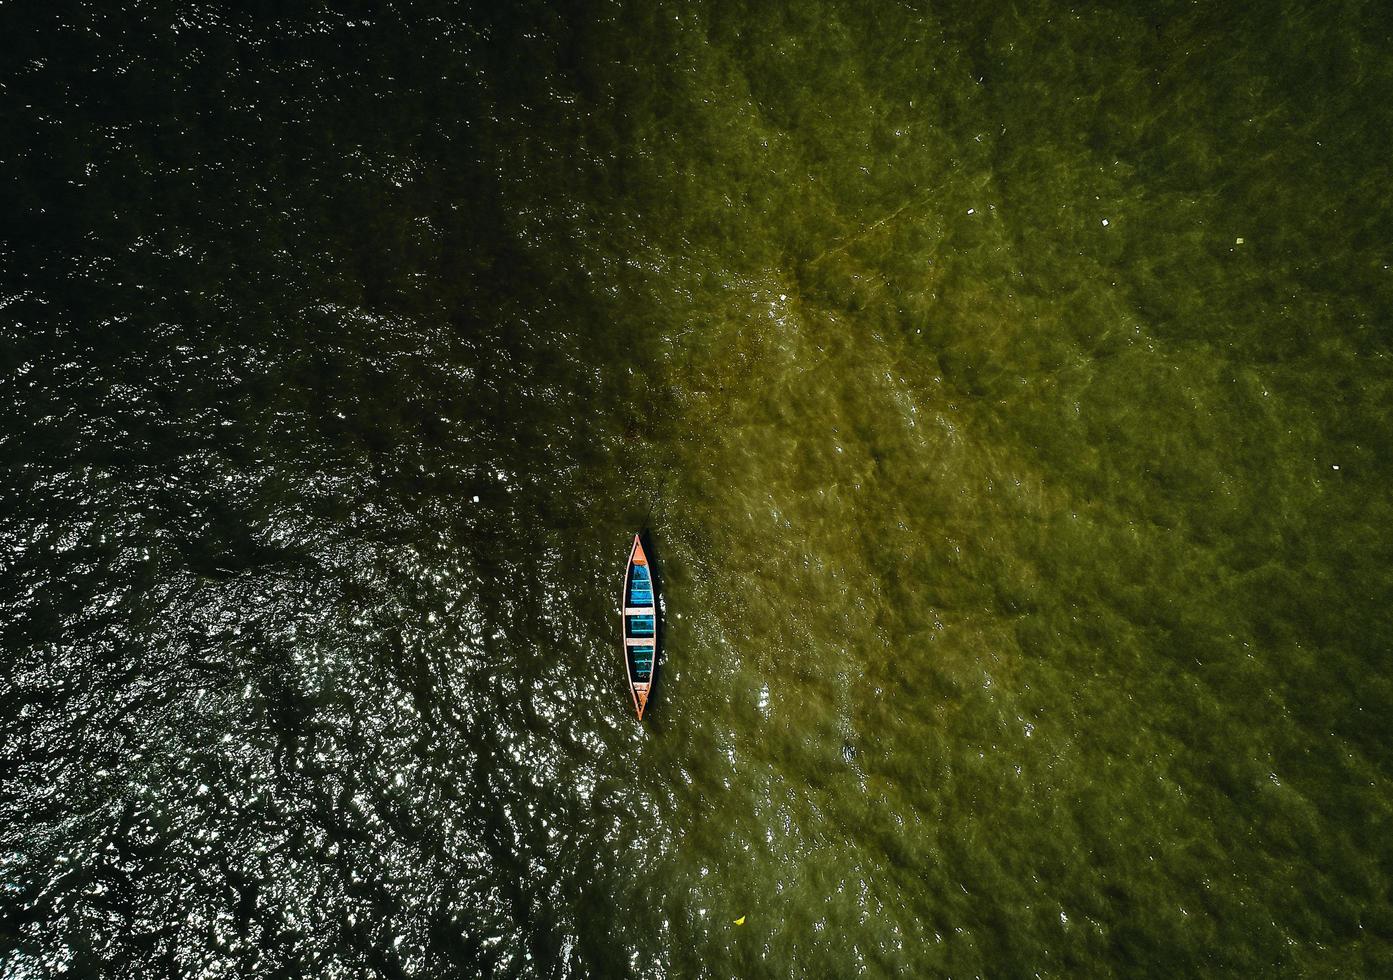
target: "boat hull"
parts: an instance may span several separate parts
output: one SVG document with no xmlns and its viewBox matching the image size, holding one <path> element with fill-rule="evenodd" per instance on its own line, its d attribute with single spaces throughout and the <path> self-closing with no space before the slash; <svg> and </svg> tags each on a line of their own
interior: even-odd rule
<svg viewBox="0 0 1393 980">
<path fill-rule="evenodd" d="M 621 646 L 631 695 L 638 719 L 642 719 L 654 683 L 657 666 L 658 598 L 650 565 L 639 536 L 635 535 L 626 567 L 621 598 Z"/>
</svg>

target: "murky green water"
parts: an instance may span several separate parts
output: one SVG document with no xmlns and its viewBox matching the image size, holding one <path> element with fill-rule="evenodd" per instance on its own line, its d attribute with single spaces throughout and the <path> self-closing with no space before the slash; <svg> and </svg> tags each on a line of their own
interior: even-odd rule
<svg viewBox="0 0 1393 980">
<path fill-rule="evenodd" d="M 3 393 L 0 608 L 0 975 L 673 977 L 1379 975 L 1393 970 L 1392 428 L 1393 26 L 1380 5 L 1351 2 L 1234 13 L 1221 5 L 501 5 L 489 12 L 417 4 L 404 12 L 0 6 Z M 666 593 L 666 657 L 645 723 L 634 721 L 617 648 L 617 591 L 631 533 L 647 527 Z"/>
</svg>

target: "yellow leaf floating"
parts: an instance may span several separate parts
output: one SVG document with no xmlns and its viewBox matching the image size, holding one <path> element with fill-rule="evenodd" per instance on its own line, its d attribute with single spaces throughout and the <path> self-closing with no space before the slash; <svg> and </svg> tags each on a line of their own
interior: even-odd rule
<svg viewBox="0 0 1393 980">
<path fill-rule="evenodd" d="M 745 924 L 746 917 L 742 915 L 742 916 L 734 920 L 734 924 L 738 926 Z"/>
</svg>

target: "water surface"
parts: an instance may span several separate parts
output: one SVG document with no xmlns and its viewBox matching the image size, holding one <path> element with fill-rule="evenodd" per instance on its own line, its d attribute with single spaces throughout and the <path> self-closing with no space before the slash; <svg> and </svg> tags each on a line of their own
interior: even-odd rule
<svg viewBox="0 0 1393 980">
<path fill-rule="evenodd" d="M 1393 970 L 1392 521 L 1391 23 L 1379 5 L 1351 2 L 1244 13 L 1195 5 L 751 4 L 413 6 L 399 11 L 84 5 L 0 7 L 0 185 L 10 229 L 0 250 L 1 449 L 0 976 L 1373 976 Z M 631 533 L 646 527 L 665 590 L 666 658 L 646 721 L 633 719 L 617 645 L 617 595 Z"/>
</svg>

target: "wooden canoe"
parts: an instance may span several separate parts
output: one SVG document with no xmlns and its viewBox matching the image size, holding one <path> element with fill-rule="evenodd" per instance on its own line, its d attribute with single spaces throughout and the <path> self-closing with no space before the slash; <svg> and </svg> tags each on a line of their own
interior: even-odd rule
<svg viewBox="0 0 1393 980">
<path fill-rule="evenodd" d="M 631 694 L 638 717 L 641 721 L 653 685 L 656 668 L 658 615 L 657 596 L 650 567 L 639 536 L 635 535 L 625 572 L 621 601 L 621 642 Z"/>
</svg>

